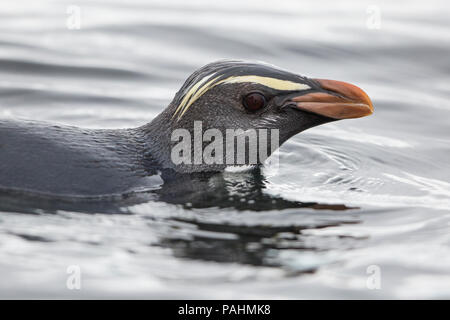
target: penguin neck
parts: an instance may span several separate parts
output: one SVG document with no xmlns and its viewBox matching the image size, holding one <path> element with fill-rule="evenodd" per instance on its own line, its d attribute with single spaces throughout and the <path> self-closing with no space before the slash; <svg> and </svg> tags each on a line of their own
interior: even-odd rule
<svg viewBox="0 0 450 320">
<path fill-rule="evenodd" d="M 157 163 L 160 168 L 173 168 L 172 162 L 170 157 L 171 153 L 170 147 L 171 145 L 171 135 L 172 133 L 170 112 L 166 109 L 152 120 L 152 121 L 136 129 L 142 138 L 144 149 L 144 158 L 151 163 Z"/>
</svg>

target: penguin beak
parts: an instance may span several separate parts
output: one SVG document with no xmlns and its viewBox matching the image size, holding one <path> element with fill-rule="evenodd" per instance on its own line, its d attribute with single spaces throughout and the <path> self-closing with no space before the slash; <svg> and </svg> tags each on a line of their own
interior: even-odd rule
<svg viewBox="0 0 450 320">
<path fill-rule="evenodd" d="M 373 113 L 373 106 L 371 100 L 365 92 L 357 86 L 344 82 L 332 80 L 318 79 L 312 79 L 318 83 L 323 91 L 313 92 L 291 98 L 291 99 L 296 105 L 298 109 L 310 112 L 335 119 L 346 119 L 357 118 L 367 116 Z"/>
</svg>

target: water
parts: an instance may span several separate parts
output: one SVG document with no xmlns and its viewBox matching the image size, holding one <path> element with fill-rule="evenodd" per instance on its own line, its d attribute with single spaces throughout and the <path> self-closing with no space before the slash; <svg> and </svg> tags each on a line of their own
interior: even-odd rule
<svg viewBox="0 0 450 320">
<path fill-rule="evenodd" d="M 101 203 L 60 203 L 46 198 L 38 202 L 17 195 L 2 201 L 0 216 L 0 297 L 45 298 L 369 298 L 450 298 L 450 128 L 449 7 L 444 1 L 357 1 L 318 3 L 291 1 L 248 2 L 172 1 L 3 1 L 0 8 L 0 116 L 48 121 L 90 128 L 123 128 L 143 125 L 159 113 L 170 101 L 187 76 L 199 66 L 220 58 L 262 60 L 306 76 L 341 80 L 357 84 L 370 94 L 375 107 L 374 116 L 319 126 L 294 137 L 280 149 L 280 170 L 268 166 L 259 172 L 231 172 L 192 182 L 192 194 L 164 184 L 138 201 L 118 200 L 106 210 Z M 67 29 L 67 6 L 75 4 L 81 8 L 81 30 Z M 82 290 L 67 290 L 68 266 L 79 266 L 82 277 Z M 373 269 L 381 271 L 381 288 L 373 290 L 370 284 Z M 382 13 L 378 29 L 371 16 L 374 11 Z"/>
</svg>

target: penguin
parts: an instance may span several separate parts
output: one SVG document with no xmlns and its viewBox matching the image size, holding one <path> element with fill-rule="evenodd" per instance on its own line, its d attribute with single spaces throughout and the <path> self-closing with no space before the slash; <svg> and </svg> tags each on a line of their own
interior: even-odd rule
<svg viewBox="0 0 450 320">
<path fill-rule="evenodd" d="M 0 119 L 0 190 L 30 192 L 39 194 L 85 197 L 126 194 L 135 191 L 157 189 L 162 183 L 161 172 L 166 172 L 165 176 L 187 175 L 202 173 L 220 172 L 231 166 L 260 166 L 276 149 L 293 136 L 307 129 L 337 120 L 364 117 L 373 113 L 373 105 L 367 94 L 357 86 L 340 81 L 310 78 L 293 73 L 265 63 L 234 60 L 222 60 L 205 65 L 190 75 L 167 107 L 150 122 L 139 127 L 126 129 L 86 129 L 43 122 L 6 119 Z M 229 141 L 218 143 L 229 136 L 234 143 L 243 135 L 244 156 L 237 160 L 240 148 Z M 254 145 L 251 132 L 257 136 Z M 252 157 L 251 146 L 256 156 Z M 235 135 L 226 135 L 233 131 Z"/>
</svg>

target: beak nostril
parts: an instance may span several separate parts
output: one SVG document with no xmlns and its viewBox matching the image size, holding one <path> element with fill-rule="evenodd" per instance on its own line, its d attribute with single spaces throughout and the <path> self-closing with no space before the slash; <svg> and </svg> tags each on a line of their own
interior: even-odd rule
<svg viewBox="0 0 450 320">
<path fill-rule="evenodd" d="M 284 110 L 288 108 L 292 108 L 296 109 L 297 108 L 297 104 L 295 102 L 291 101 L 290 101 L 287 103 L 283 104 L 279 106 L 279 110 L 283 111 Z"/>
</svg>

